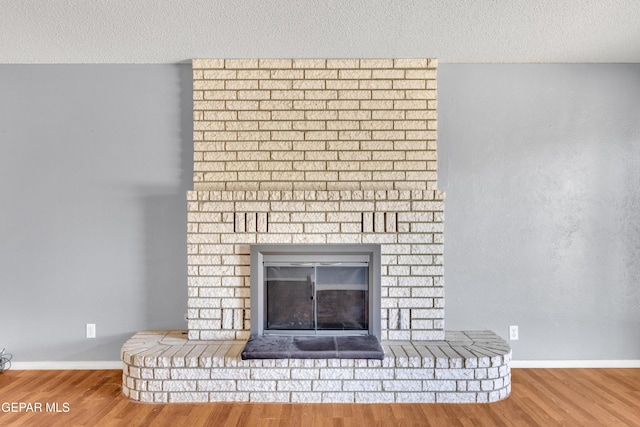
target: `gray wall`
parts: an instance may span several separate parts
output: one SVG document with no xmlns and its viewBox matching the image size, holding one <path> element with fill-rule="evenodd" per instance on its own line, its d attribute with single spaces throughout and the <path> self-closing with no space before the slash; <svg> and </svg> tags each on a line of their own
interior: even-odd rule
<svg viewBox="0 0 640 427">
<path fill-rule="evenodd" d="M 515 359 L 640 359 L 640 65 L 442 65 L 439 70 L 439 123 L 440 187 L 446 191 L 445 250 L 446 328 L 490 328 L 507 338 L 509 325 L 519 325 L 521 340 L 512 342 Z"/>
<path fill-rule="evenodd" d="M 492 329 L 506 337 L 509 324 L 519 324 L 521 339 L 513 343 L 515 359 L 640 359 L 640 290 L 640 189 L 640 65 L 453 65 L 441 64 L 439 72 L 439 111 L 440 187 L 447 191 L 445 235 L 446 324 L 448 329 Z M 73 360 L 117 360 L 121 344 L 137 330 L 184 328 L 183 314 L 186 310 L 186 190 L 191 188 L 191 74 L 189 65 L 9 65 L 0 67 L 0 346 L 14 353 L 16 361 Z M 84 323 L 97 323 L 98 339 L 84 339 Z"/>
<path fill-rule="evenodd" d="M 121 344 L 138 330 L 149 328 L 185 328 L 186 296 L 186 192 L 191 186 L 192 164 L 192 90 L 190 65 L 139 66 L 127 65 L 22 66 L 0 66 L 0 174 L 0 348 L 7 347 L 17 361 L 96 360 L 118 360 Z M 97 340 L 85 339 L 84 323 L 97 323 Z"/>
</svg>

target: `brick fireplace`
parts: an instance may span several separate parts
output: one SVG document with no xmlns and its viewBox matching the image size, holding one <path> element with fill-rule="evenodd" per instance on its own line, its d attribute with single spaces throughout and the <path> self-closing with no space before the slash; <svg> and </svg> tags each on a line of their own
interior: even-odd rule
<svg viewBox="0 0 640 427">
<path fill-rule="evenodd" d="M 122 388 L 131 399 L 147 401 L 253 400 L 276 399 L 287 401 L 492 401 L 508 396 L 510 346 L 490 332 L 444 333 L 443 241 L 444 194 L 437 189 L 437 137 L 436 59 L 358 59 L 228 60 L 193 60 L 194 168 L 194 190 L 188 193 L 188 288 L 188 332 L 139 333 L 122 348 L 126 367 Z M 259 244 L 321 245 L 326 244 L 375 244 L 381 247 L 380 336 L 385 347 L 385 361 L 278 360 L 239 361 L 239 352 L 251 333 L 250 247 Z M 278 367 L 277 374 L 262 369 Z"/>
<path fill-rule="evenodd" d="M 248 339 L 251 308 L 249 302 L 249 249 L 251 244 L 380 244 L 382 248 L 382 339 L 403 340 L 435 340 L 444 338 L 443 239 L 443 194 L 437 190 L 436 111 L 436 61 L 427 59 L 350 60 L 194 60 L 194 191 L 188 194 L 189 339 Z"/>
</svg>

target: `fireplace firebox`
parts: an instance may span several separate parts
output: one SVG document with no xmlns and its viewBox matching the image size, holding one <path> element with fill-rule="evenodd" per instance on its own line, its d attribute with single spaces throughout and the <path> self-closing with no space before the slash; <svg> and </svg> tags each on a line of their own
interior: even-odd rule
<svg viewBox="0 0 640 427">
<path fill-rule="evenodd" d="M 372 335 L 380 339 L 380 245 L 279 245 L 252 245 L 250 258 L 251 272 L 251 332 L 252 336 L 273 335 Z"/>
</svg>

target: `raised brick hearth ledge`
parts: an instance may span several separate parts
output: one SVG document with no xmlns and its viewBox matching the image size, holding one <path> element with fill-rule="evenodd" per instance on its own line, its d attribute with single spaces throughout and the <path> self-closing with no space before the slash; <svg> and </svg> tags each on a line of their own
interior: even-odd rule
<svg viewBox="0 0 640 427">
<path fill-rule="evenodd" d="M 121 356 L 124 363 L 123 380 L 123 393 L 132 400 L 150 403 L 238 401 L 247 402 L 332 402 L 359 403 L 390 402 L 417 402 L 460 403 L 493 402 L 506 398 L 510 394 L 511 384 L 510 364 L 511 350 L 508 343 L 491 331 L 447 331 L 445 341 L 382 341 L 385 356 L 383 360 L 349 359 L 278 359 L 242 360 L 241 353 L 247 341 L 213 341 L 189 340 L 185 331 L 141 331 L 127 341 L 122 349 Z"/>
</svg>

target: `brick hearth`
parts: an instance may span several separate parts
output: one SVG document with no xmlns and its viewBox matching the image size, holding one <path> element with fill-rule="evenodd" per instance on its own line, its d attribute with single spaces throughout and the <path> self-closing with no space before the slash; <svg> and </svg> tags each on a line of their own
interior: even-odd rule
<svg viewBox="0 0 640 427">
<path fill-rule="evenodd" d="M 494 402 L 504 398 L 510 394 L 510 349 L 507 343 L 490 331 L 447 332 L 446 341 L 384 341 L 385 360 L 341 359 L 294 359 L 242 360 L 240 354 L 246 341 L 219 340 L 215 341 L 189 340 L 184 331 L 145 331 L 137 334 L 126 343 L 122 350 L 122 358 L 125 363 L 122 392 L 131 399 L 149 403 L 229 401 L 260 402 L 428 402 L 451 403 Z"/>
</svg>

